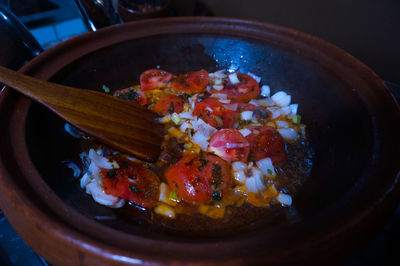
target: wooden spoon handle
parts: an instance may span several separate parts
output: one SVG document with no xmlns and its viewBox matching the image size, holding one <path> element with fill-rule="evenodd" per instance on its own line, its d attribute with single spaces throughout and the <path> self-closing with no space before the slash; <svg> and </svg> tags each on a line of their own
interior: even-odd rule
<svg viewBox="0 0 400 266">
<path fill-rule="evenodd" d="M 142 159 L 153 161 L 157 159 L 163 137 L 163 130 L 161 125 L 156 122 L 157 115 L 150 111 L 134 103 L 122 100 L 118 98 L 94 91 L 74 88 L 44 81 L 24 75 L 0 66 L 0 82 L 8 86 L 13 88 L 26 96 L 44 105 L 68 122 L 82 131 L 121 151 L 133 154 Z"/>
</svg>

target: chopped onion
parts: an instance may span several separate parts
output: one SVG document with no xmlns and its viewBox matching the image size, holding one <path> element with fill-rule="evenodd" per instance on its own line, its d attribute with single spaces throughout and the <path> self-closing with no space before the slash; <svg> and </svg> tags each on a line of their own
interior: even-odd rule
<svg viewBox="0 0 400 266">
<path fill-rule="evenodd" d="M 225 99 L 219 99 L 218 101 L 225 104 L 229 104 L 231 100 L 229 99 L 223 100 Z"/>
<path fill-rule="evenodd" d="M 271 98 L 268 97 L 268 98 L 259 99 L 255 100 L 254 99 L 249 102 L 249 103 L 254 105 L 256 106 L 260 106 L 265 107 L 274 106 L 274 103 Z"/>
<path fill-rule="evenodd" d="M 239 148 L 248 147 L 250 144 L 247 142 L 243 143 L 225 143 L 225 147 L 228 149 L 235 148 Z"/>
<path fill-rule="evenodd" d="M 280 91 L 271 96 L 271 97 L 275 104 L 281 107 L 287 106 L 289 105 L 291 100 L 291 96 L 287 94 L 287 93 L 283 91 Z"/>
<path fill-rule="evenodd" d="M 275 122 L 278 128 L 289 128 L 289 124 L 285 121 L 280 120 L 276 120 Z"/>
<path fill-rule="evenodd" d="M 207 137 L 200 132 L 199 131 L 195 133 L 192 138 L 192 141 L 197 144 L 205 151 L 206 151 L 209 144 L 208 139 L 210 138 L 208 137 Z"/>
<path fill-rule="evenodd" d="M 277 200 L 282 204 L 287 206 L 291 206 L 292 202 L 292 197 L 290 195 L 282 193 L 279 193 L 278 197 L 277 195 Z"/>
<path fill-rule="evenodd" d="M 260 95 L 265 97 L 269 97 L 270 95 L 270 87 L 268 85 L 264 85 L 261 87 L 261 91 Z"/>
<path fill-rule="evenodd" d="M 234 84 L 240 83 L 240 81 L 237 76 L 237 73 L 233 73 L 228 76 L 231 83 Z"/>
<path fill-rule="evenodd" d="M 85 188 L 86 186 L 92 179 L 88 172 L 86 172 L 83 176 L 80 181 L 80 184 L 81 188 Z"/>
<path fill-rule="evenodd" d="M 66 123 L 64 127 L 67 133 L 68 133 L 73 137 L 78 138 L 82 137 L 81 136 L 78 130 L 74 127 L 67 123 Z"/>
<path fill-rule="evenodd" d="M 77 163 L 72 160 L 68 159 L 69 160 L 63 160 L 62 163 L 67 167 L 73 170 L 73 177 L 76 178 L 80 177 L 80 176 L 82 172 L 81 167 L 79 167 L 78 163 Z"/>
<path fill-rule="evenodd" d="M 251 111 L 243 111 L 241 114 L 241 118 L 244 120 L 250 120 L 252 118 L 253 112 Z"/>
<path fill-rule="evenodd" d="M 260 83 L 261 79 L 262 78 L 250 72 L 246 73 L 258 82 L 256 83 Z"/>
<path fill-rule="evenodd" d="M 206 87 L 206 91 L 209 92 L 210 92 L 212 87 L 209 85 Z"/>
<path fill-rule="evenodd" d="M 253 175 L 252 177 L 246 178 L 245 184 L 248 191 L 253 193 L 256 192 L 265 190 L 266 188 L 262 180 L 262 177 L 261 172 L 259 169 L 258 172 L 253 167 Z M 261 173 L 258 173 L 259 172 Z"/>
<path fill-rule="evenodd" d="M 180 122 L 180 117 L 175 113 L 173 113 L 171 117 L 171 119 L 177 126 Z"/>
<path fill-rule="evenodd" d="M 268 107 L 267 110 L 271 112 L 271 119 L 274 119 L 282 115 L 282 113 L 281 108 L 275 107 Z"/>
<path fill-rule="evenodd" d="M 206 110 L 207 110 L 211 113 L 213 113 L 213 109 L 208 106 L 207 105 Z"/>
<path fill-rule="evenodd" d="M 291 113 L 292 116 L 297 114 L 298 106 L 298 104 L 292 104 L 290 105 L 289 106 L 291 111 L 290 115 Z"/>
<path fill-rule="evenodd" d="M 182 123 L 182 125 L 180 126 L 180 130 L 183 132 L 185 132 L 187 128 L 191 128 L 193 126 L 190 124 L 191 123 L 186 122 Z"/>
<path fill-rule="evenodd" d="M 235 180 L 240 185 L 241 185 L 245 184 L 246 180 L 246 177 L 243 170 L 238 170 L 240 171 L 235 171 L 233 175 Z"/>
<path fill-rule="evenodd" d="M 164 123 L 168 123 L 171 119 L 171 115 L 167 115 L 158 119 L 158 122 L 164 124 Z"/>
<path fill-rule="evenodd" d="M 205 123 L 202 119 L 198 119 L 196 120 L 192 120 L 193 129 L 196 131 L 200 132 L 203 135 L 208 139 L 211 135 L 217 131 L 216 129 L 207 123 Z"/>
<path fill-rule="evenodd" d="M 101 168 L 108 169 L 119 168 L 119 166 L 117 162 L 115 161 L 110 162 L 108 159 L 102 156 L 101 156 L 94 151 L 94 149 L 90 149 L 89 153 L 89 157 L 96 165 L 97 166 Z"/>
<path fill-rule="evenodd" d="M 225 87 L 222 85 L 214 85 L 213 88 L 218 91 L 220 91 Z"/>
<path fill-rule="evenodd" d="M 290 115 L 291 111 L 291 110 L 290 106 L 286 106 L 284 107 L 283 107 L 280 109 L 281 115 L 286 116 Z"/>
<path fill-rule="evenodd" d="M 262 159 L 256 162 L 257 165 L 265 175 L 270 176 L 274 176 L 275 174 L 274 166 L 273 165 L 272 160 L 268 157 L 263 159 Z"/>
<path fill-rule="evenodd" d="M 224 93 L 215 93 L 210 96 L 213 97 L 221 99 L 227 99 L 227 95 Z"/>
<path fill-rule="evenodd" d="M 250 130 L 246 128 L 239 130 L 241 134 L 245 137 L 252 133 L 251 130 Z"/>
<path fill-rule="evenodd" d="M 179 114 L 179 117 L 182 119 L 193 119 L 193 117 L 192 112 L 183 112 Z"/>
<path fill-rule="evenodd" d="M 298 137 L 298 135 L 297 131 L 291 128 L 280 128 L 282 129 L 278 129 L 278 131 L 281 135 L 286 141 L 291 142 L 295 141 Z"/>
<path fill-rule="evenodd" d="M 237 161 L 238 162 L 233 162 L 232 165 L 232 169 L 235 171 L 241 170 L 245 170 L 247 168 L 247 164 L 243 162 Z"/>
<path fill-rule="evenodd" d="M 232 104 L 224 104 L 223 107 L 228 110 L 235 111 L 237 110 L 238 106 L 238 104 L 236 103 Z"/>
</svg>

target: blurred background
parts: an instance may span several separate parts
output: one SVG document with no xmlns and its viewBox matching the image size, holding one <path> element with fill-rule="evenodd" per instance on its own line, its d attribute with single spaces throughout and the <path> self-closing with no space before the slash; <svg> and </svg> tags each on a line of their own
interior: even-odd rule
<svg viewBox="0 0 400 266">
<path fill-rule="evenodd" d="M 371 68 L 386 81 L 388 85 L 399 98 L 400 92 L 397 84 L 400 84 L 400 0 L 244 0 L 97 0 L 0 0 L 0 64 L 17 69 L 37 54 L 63 41 L 80 34 L 127 21 L 169 16 L 220 16 L 241 18 L 264 21 L 289 27 L 314 35 L 336 45 L 354 56 Z M 400 247 L 400 207 L 395 214 L 374 240 L 366 244 L 365 248 L 348 260 L 344 265 L 399 265 L 397 252 Z M 48 265 L 46 261 L 29 249 L 13 230 L 0 211 L 0 265 Z"/>
</svg>

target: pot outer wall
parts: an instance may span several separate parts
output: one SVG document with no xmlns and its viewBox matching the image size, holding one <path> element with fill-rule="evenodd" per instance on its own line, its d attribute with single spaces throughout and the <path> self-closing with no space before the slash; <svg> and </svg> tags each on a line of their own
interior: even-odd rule
<svg viewBox="0 0 400 266">
<path fill-rule="evenodd" d="M 27 74 L 66 85 L 101 91 L 103 83 L 114 90 L 138 83 L 141 71 L 158 66 L 173 73 L 180 73 L 203 68 L 210 72 L 223 68 L 258 74 L 274 91 L 285 90 L 299 106 L 303 120 L 308 128 L 308 136 L 315 150 L 312 175 L 295 195 L 293 207 L 279 211 L 271 217 L 262 220 L 234 233 L 222 235 L 190 236 L 159 229 L 149 225 L 132 225 L 122 222 L 115 224 L 93 220 L 98 215 L 111 215 L 110 210 L 94 204 L 80 189 L 67 170 L 60 165 L 61 160 L 78 156 L 79 143 L 66 134 L 63 128 L 64 123 L 50 112 L 8 89 L 2 92 L 0 98 L 1 133 L 0 146 L 1 165 L 0 198 L 1 206 L 15 229 L 32 248 L 54 264 L 61 264 L 158 263 L 198 263 L 233 264 L 263 263 L 279 264 L 335 262 L 353 251 L 371 237 L 376 229 L 394 209 L 398 201 L 399 164 L 395 160 L 400 143 L 394 132 L 399 132 L 400 111 L 398 106 L 380 78 L 363 64 L 339 49 L 321 40 L 294 30 L 260 22 L 214 18 L 175 18 L 129 23 L 82 35 L 59 45 L 35 58 L 20 71 Z"/>
</svg>

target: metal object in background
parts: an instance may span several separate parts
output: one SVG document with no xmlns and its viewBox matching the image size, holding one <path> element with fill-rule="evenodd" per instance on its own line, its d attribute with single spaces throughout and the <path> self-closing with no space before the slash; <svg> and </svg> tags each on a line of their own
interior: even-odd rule
<svg viewBox="0 0 400 266">
<path fill-rule="evenodd" d="M 0 2 L 0 65 L 16 70 L 18 69 L 28 61 L 43 51 L 42 47 L 40 45 L 25 26 L 20 21 L 8 8 L 8 0 L 4 0 Z"/>
</svg>

